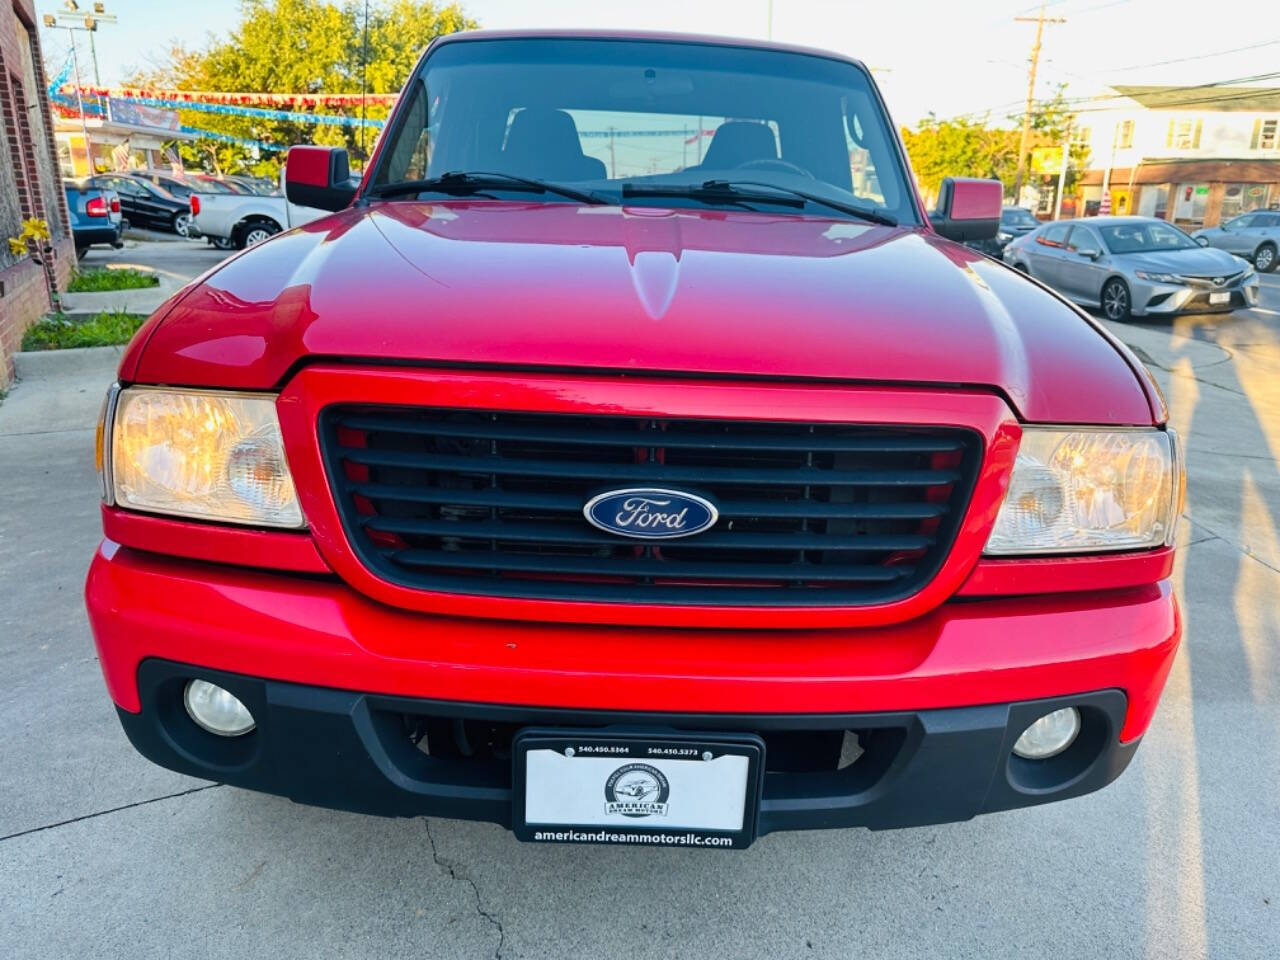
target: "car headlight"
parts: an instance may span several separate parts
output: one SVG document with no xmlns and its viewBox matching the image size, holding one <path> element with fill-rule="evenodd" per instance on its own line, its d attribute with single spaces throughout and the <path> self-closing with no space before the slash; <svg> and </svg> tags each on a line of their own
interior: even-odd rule
<svg viewBox="0 0 1280 960">
<path fill-rule="evenodd" d="M 1002 243 L 1006 243 L 1013 239 L 1013 234 L 1007 232 L 999 231 L 996 236 L 997 240 Z"/>
<path fill-rule="evenodd" d="M 1256 269 L 1252 265 L 1248 265 L 1242 274 L 1240 282 L 1245 283 L 1255 279 L 1257 275 Z"/>
<path fill-rule="evenodd" d="M 273 395 L 131 387 L 109 396 L 104 415 L 111 418 L 103 434 L 109 437 L 109 451 L 99 455 L 109 502 L 131 509 L 234 523 L 295 528 L 305 526 L 284 451 Z"/>
<path fill-rule="evenodd" d="M 1146 281 L 1161 283 L 1180 283 L 1184 282 L 1176 275 L 1165 273 L 1153 273 L 1141 271 L 1135 271 L 1136 276 Z"/>
<path fill-rule="evenodd" d="M 988 555 L 1068 553 L 1141 549 L 1171 544 L 1183 490 L 1182 470 L 1178 456 L 1176 435 L 1172 430 L 1140 429 L 1118 430 L 1026 427 L 1024 431 L 1007 492 L 985 550 Z"/>
</svg>

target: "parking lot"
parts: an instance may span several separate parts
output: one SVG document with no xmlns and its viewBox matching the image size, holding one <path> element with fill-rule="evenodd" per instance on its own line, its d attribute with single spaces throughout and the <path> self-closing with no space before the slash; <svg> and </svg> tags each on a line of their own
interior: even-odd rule
<svg viewBox="0 0 1280 960">
<path fill-rule="evenodd" d="M 1102 792 L 1067 802 L 947 826 L 881 833 L 857 831 L 770 834 L 744 853 L 522 845 L 496 826 L 438 820 L 381 820 L 315 809 L 171 774 L 142 760 L 125 740 L 104 689 L 81 600 L 84 573 L 99 532 L 97 483 L 92 468 L 93 420 L 110 365 L 91 366 L 63 378 L 19 383 L 0 407 L 0 581 L 11 585 L 0 609 L 0 957 L 374 957 L 1037 957 L 1258 958 L 1280 956 L 1280 369 L 1280 274 L 1264 276 L 1260 309 L 1115 328 L 1155 371 L 1188 449 L 1189 491 L 1176 579 L 1185 618 L 1185 642 L 1153 725 L 1129 772 Z M 200 243 L 143 243 L 118 251 L 93 251 L 88 264 L 138 262 L 190 278 L 223 256 Z"/>
</svg>

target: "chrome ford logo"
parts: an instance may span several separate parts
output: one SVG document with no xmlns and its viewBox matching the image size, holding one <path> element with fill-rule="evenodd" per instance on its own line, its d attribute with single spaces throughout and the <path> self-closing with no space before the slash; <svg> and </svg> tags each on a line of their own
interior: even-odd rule
<svg viewBox="0 0 1280 960">
<path fill-rule="evenodd" d="M 718 520 L 718 510 L 711 501 L 690 493 L 660 488 L 627 488 L 604 492 L 594 497 L 585 504 L 583 511 L 586 520 L 597 528 L 617 535 L 640 539 L 672 539 L 700 533 L 712 527 Z"/>
</svg>

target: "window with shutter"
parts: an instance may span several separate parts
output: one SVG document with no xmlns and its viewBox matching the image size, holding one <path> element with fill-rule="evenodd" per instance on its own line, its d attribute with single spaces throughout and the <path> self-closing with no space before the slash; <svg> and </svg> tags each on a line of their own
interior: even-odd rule
<svg viewBox="0 0 1280 960">
<path fill-rule="evenodd" d="M 1255 129 L 1253 143 L 1253 148 L 1263 150 L 1273 150 L 1277 148 L 1278 133 L 1280 133 L 1280 122 L 1275 119 L 1264 120 L 1260 119 L 1255 122 Z"/>
</svg>

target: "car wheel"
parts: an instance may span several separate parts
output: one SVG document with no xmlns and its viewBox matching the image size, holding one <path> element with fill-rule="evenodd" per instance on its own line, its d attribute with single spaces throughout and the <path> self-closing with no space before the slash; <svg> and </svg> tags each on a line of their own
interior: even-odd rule
<svg viewBox="0 0 1280 960">
<path fill-rule="evenodd" d="M 1019 262 L 1014 264 L 1016 270 L 1024 274 L 1029 275 L 1029 269 L 1026 264 Z"/>
<path fill-rule="evenodd" d="M 1261 246 L 1257 251 L 1255 255 L 1255 266 L 1258 271 L 1264 273 L 1269 273 L 1275 270 L 1277 266 L 1277 249 L 1275 245 L 1268 243 Z"/>
<path fill-rule="evenodd" d="M 185 238 L 189 236 L 190 216 L 185 213 L 177 213 L 172 220 L 172 226 L 173 232 L 180 236 Z"/>
<path fill-rule="evenodd" d="M 75 246 L 75 254 L 77 261 L 82 260 L 88 252 L 88 246 Z"/>
<path fill-rule="evenodd" d="M 243 246 L 249 247 L 261 242 L 281 231 L 275 224 L 263 221 L 259 221 L 250 224 L 242 230 Z"/>
<path fill-rule="evenodd" d="M 1126 283 L 1121 279 L 1113 278 L 1104 285 L 1101 297 L 1101 303 L 1104 315 L 1111 321 L 1124 321 L 1130 319 L 1131 303 L 1130 293 Z"/>
<path fill-rule="evenodd" d="M 223 250 L 233 250 L 237 248 L 237 245 L 233 239 L 218 237 L 216 238 L 211 238 L 211 242 L 216 249 Z"/>
</svg>

